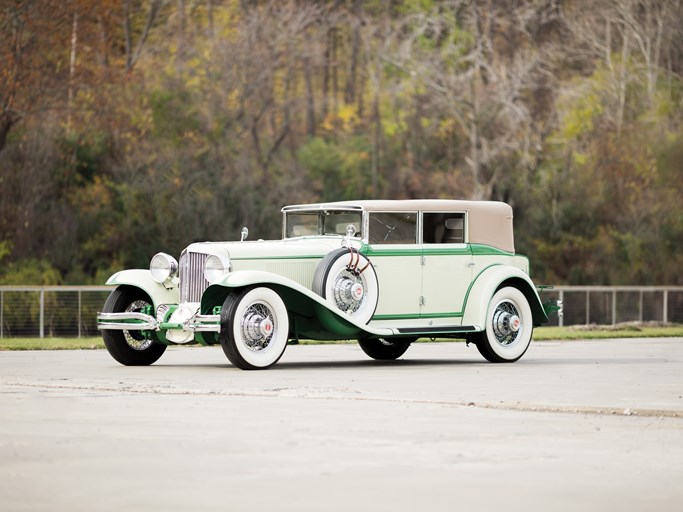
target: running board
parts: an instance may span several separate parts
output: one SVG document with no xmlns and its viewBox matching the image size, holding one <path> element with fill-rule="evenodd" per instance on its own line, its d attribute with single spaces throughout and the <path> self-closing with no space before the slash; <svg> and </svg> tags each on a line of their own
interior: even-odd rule
<svg viewBox="0 0 683 512">
<path fill-rule="evenodd" d="M 426 335 L 433 334 L 451 334 L 467 332 L 474 332 L 478 330 L 475 326 L 443 326 L 439 327 L 432 327 L 426 328 L 422 327 L 410 328 L 399 328 L 398 331 L 401 334 L 422 334 Z"/>
</svg>

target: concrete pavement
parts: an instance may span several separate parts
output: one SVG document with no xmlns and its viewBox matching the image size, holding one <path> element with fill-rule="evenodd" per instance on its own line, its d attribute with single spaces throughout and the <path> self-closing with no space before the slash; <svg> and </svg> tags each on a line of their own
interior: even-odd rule
<svg viewBox="0 0 683 512">
<path fill-rule="evenodd" d="M 503 366 L 486 363 L 474 348 L 460 343 L 421 343 L 413 345 L 401 360 L 388 363 L 369 360 L 356 345 L 289 346 L 279 365 L 267 371 L 245 372 L 231 367 L 220 348 L 170 348 L 155 366 L 138 368 L 120 366 L 103 351 L 0 352 L 0 510 L 274 510 L 452 510 L 456 509 L 553 510 L 680 510 L 683 495 L 683 339 L 638 339 L 582 342 L 536 342 L 519 362 Z"/>
</svg>

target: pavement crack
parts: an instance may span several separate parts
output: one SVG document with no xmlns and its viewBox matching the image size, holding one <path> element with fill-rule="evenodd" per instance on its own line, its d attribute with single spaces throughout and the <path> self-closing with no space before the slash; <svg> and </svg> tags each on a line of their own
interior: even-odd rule
<svg viewBox="0 0 683 512">
<path fill-rule="evenodd" d="M 218 389 L 184 389 L 168 386 L 118 385 L 80 385 L 76 383 L 36 382 L 5 381 L 1 384 L 10 388 L 30 388 L 48 391 L 55 390 L 131 394 L 213 396 L 244 398 L 254 397 L 261 398 L 276 398 L 299 399 L 356 401 L 394 403 L 502 410 L 523 412 L 591 415 L 605 416 L 675 418 L 683 420 L 683 410 L 625 407 L 613 407 L 576 405 L 554 405 L 517 402 L 477 402 L 470 400 L 465 400 L 398 398 L 364 395 L 358 390 L 346 389 L 340 393 L 333 390 L 287 387 L 234 391 Z"/>
</svg>

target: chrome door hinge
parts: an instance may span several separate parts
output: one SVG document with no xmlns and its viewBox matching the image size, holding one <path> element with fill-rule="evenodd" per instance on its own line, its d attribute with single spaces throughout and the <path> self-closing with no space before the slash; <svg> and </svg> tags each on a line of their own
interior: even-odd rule
<svg viewBox="0 0 683 512">
<path fill-rule="evenodd" d="M 420 296 L 419 299 L 419 306 L 423 307 L 424 306 L 426 305 L 426 301 L 424 296 Z"/>
<path fill-rule="evenodd" d="M 426 260 L 424 256 L 421 256 L 420 259 L 420 264 L 421 266 L 425 266 L 426 262 Z"/>
</svg>

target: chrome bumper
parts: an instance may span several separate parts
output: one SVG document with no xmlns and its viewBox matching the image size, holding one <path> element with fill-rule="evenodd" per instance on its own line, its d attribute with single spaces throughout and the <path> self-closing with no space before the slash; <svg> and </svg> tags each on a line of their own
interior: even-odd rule
<svg viewBox="0 0 683 512">
<path fill-rule="evenodd" d="M 220 315 L 204 315 L 196 314 L 186 321 L 182 323 L 160 322 L 150 315 L 138 312 L 104 313 L 97 313 L 97 328 L 101 330 L 152 330 L 156 331 L 165 330 L 179 330 L 193 332 L 220 332 Z"/>
</svg>

